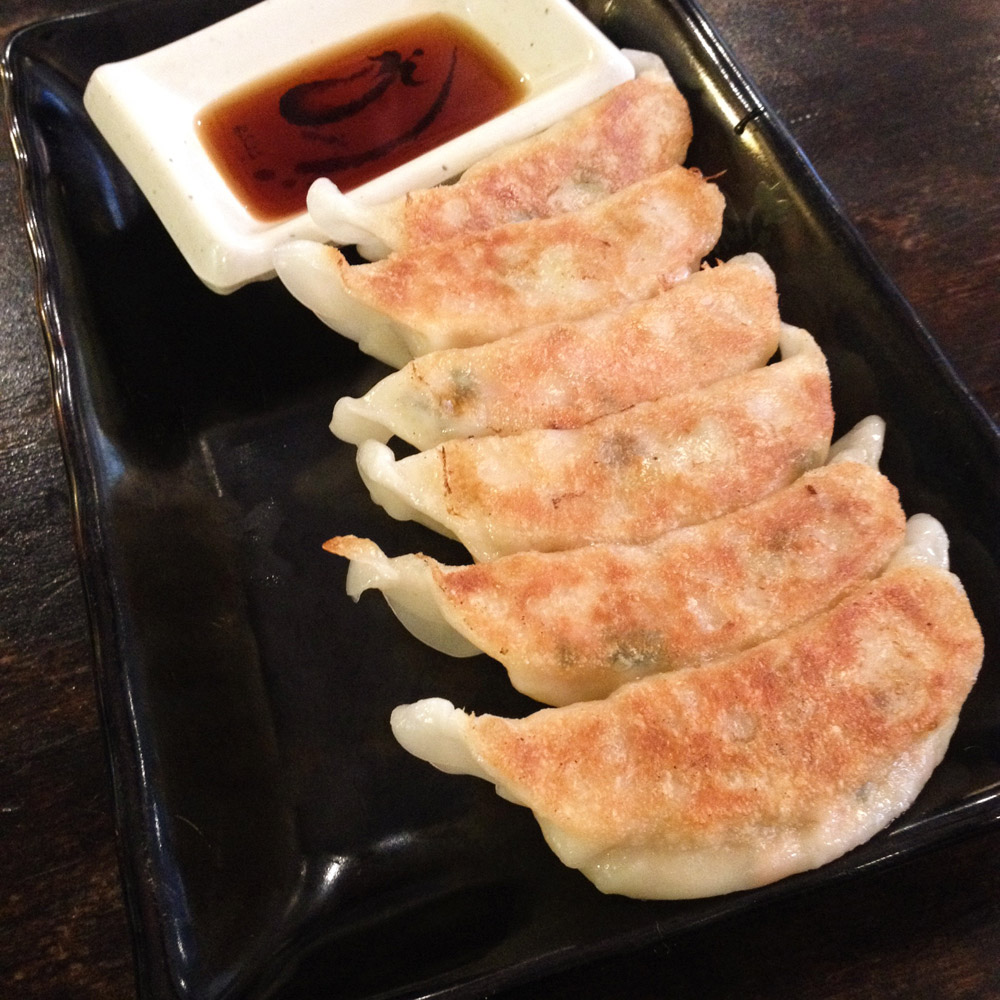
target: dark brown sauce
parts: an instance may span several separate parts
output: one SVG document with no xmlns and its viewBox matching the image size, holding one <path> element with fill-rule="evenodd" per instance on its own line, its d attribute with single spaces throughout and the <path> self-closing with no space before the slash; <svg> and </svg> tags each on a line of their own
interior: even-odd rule
<svg viewBox="0 0 1000 1000">
<path fill-rule="evenodd" d="M 330 177 L 346 192 L 500 114 L 520 101 L 526 89 L 519 75 L 488 42 L 461 23 L 441 14 L 396 24 L 302 60 L 222 98 L 200 111 L 195 120 L 200 140 L 230 188 L 253 216 L 269 223 L 304 211 L 307 188 L 318 177 Z"/>
</svg>

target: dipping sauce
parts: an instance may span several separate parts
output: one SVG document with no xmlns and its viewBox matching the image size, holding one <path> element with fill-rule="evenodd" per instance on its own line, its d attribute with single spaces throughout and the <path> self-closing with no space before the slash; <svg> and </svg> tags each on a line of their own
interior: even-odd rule
<svg viewBox="0 0 1000 1000">
<path fill-rule="evenodd" d="M 487 41 L 464 24 L 441 14 L 392 25 L 292 64 L 212 103 L 196 115 L 196 132 L 223 178 L 250 214 L 261 221 L 274 222 L 305 210 L 306 192 L 315 179 L 328 176 L 346 192 L 510 109 L 524 98 L 527 88 L 519 73 Z"/>
</svg>

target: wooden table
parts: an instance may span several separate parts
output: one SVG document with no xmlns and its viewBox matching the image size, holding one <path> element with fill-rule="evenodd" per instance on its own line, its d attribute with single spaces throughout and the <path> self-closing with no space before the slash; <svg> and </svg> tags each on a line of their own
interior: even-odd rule
<svg viewBox="0 0 1000 1000">
<path fill-rule="evenodd" d="M 20 215 L 14 161 L 7 146 L 0 155 L 0 458 L 4 479 L 0 506 L 0 996 L 120 999 L 134 995 L 131 947 L 118 879 L 114 825 L 91 673 L 91 651 L 72 541 L 68 490 L 52 415 L 47 368 L 35 305 L 32 263 Z M 902 0 L 881 4 L 850 0 L 704 0 L 705 7 L 899 285 L 995 420 L 1000 418 L 1000 6 L 995 0 Z M 639 956 L 578 971 L 517 992 L 516 997 L 717 998 L 1000 998 L 1000 829 L 937 850 L 899 866 L 694 931 Z M 88 0 L 17 0 L 0 10 L 0 36 L 28 21 L 89 8 Z"/>
</svg>

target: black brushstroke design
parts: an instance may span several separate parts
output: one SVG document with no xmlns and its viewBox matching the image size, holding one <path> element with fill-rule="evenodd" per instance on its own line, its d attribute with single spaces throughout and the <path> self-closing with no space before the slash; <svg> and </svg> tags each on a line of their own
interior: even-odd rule
<svg viewBox="0 0 1000 1000">
<path fill-rule="evenodd" d="M 301 161 L 294 166 L 295 173 L 317 175 L 330 174 L 360 166 L 385 157 L 405 143 L 417 137 L 428 128 L 439 115 L 445 104 L 452 86 L 457 59 L 457 47 L 452 52 L 451 62 L 448 73 L 433 103 L 421 119 L 405 132 L 381 145 L 371 149 L 348 155 L 318 160 Z"/>
<path fill-rule="evenodd" d="M 376 56 L 368 57 L 369 62 L 378 65 L 374 85 L 357 99 L 338 105 L 330 105 L 329 101 L 335 98 L 344 84 L 358 80 L 371 72 L 371 65 L 346 77 L 310 81 L 291 88 L 283 94 L 279 101 L 279 112 L 286 121 L 296 126 L 317 126 L 335 123 L 358 114 L 384 94 L 388 87 L 398 79 L 404 86 L 415 87 L 423 83 L 413 78 L 418 66 L 412 59 L 423 54 L 423 50 L 418 48 L 405 60 L 397 50 L 387 50 Z"/>
</svg>

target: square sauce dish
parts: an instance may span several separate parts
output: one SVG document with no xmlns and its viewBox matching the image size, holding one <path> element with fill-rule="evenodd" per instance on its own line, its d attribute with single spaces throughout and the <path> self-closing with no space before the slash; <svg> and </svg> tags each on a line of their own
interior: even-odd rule
<svg viewBox="0 0 1000 1000">
<path fill-rule="evenodd" d="M 376 205 L 414 190 L 447 181 L 493 150 L 541 130 L 634 75 L 633 63 L 566 0 L 383 0 L 365 5 L 352 0 L 266 0 L 210 26 L 138 57 L 99 66 L 90 77 L 83 100 L 88 114 L 135 180 L 195 274 L 212 290 L 226 294 L 249 282 L 271 277 L 273 248 L 290 238 L 327 239 L 306 212 L 306 194 L 315 179 L 330 178 L 359 205 Z"/>
</svg>

